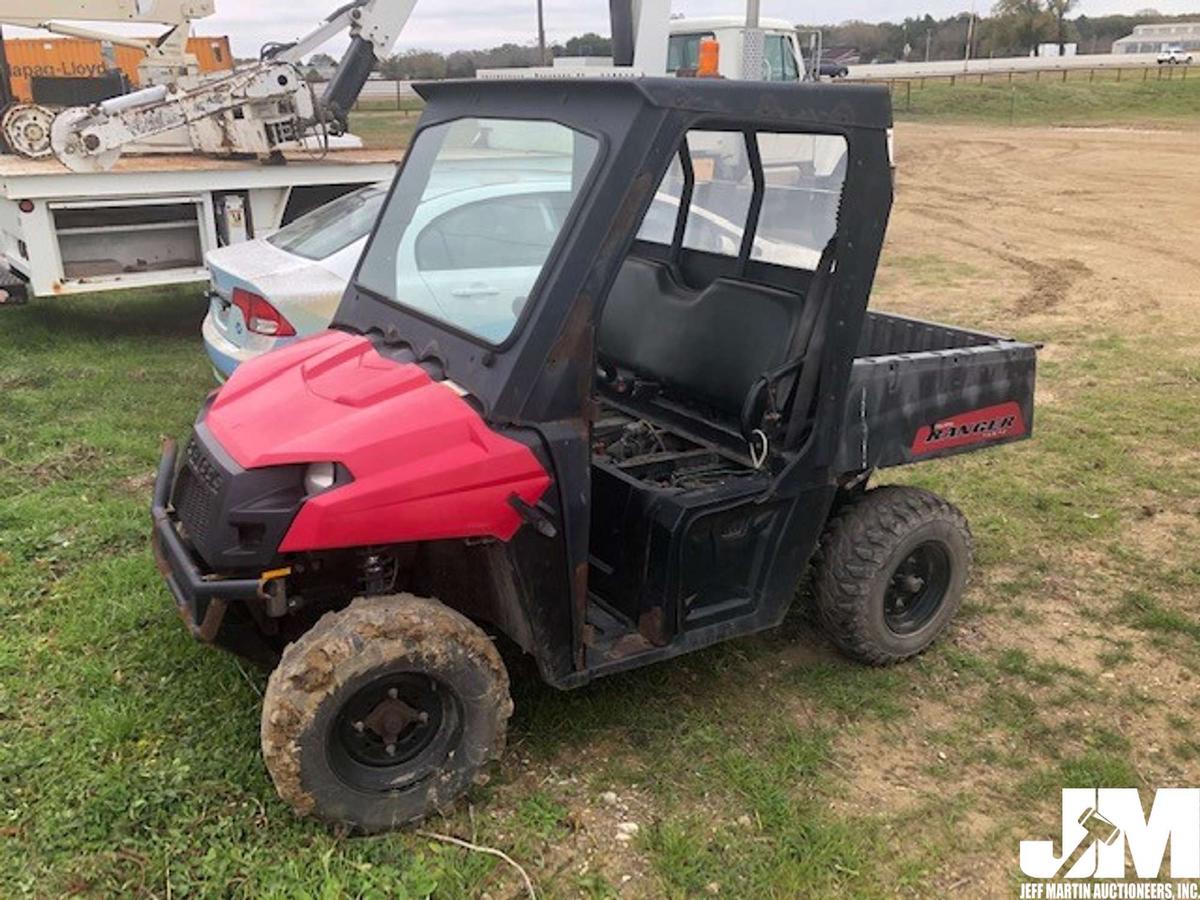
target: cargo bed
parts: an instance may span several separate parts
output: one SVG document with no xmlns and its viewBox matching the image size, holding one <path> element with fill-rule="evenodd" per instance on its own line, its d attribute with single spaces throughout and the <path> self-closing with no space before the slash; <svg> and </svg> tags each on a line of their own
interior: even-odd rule
<svg viewBox="0 0 1200 900">
<path fill-rule="evenodd" d="M 836 468 L 845 473 L 908 463 L 1030 437 L 1032 426 L 1037 346 L 1005 337 L 961 329 L 887 313 L 868 312 L 852 370 Z"/>
</svg>

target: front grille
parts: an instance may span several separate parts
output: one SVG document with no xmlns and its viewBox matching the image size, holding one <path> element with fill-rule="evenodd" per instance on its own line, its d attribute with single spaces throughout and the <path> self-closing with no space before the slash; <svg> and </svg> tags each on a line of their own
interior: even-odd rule
<svg viewBox="0 0 1200 900">
<path fill-rule="evenodd" d="M 193 437 L 186 446 L 184 463 L 179 472 L 176 482 L 173 501 L 176 516 L 193 543 L 204 543 L 217 510 L 218 500 L 225 477 Z"/>
</svg>

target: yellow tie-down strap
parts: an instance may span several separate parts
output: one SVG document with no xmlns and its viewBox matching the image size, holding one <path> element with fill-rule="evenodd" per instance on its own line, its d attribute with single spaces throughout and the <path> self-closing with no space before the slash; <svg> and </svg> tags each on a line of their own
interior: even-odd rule
<svg viewBox="0 0 1200 900">
<path fill-rule="evenodd" d="M 292 569 L 290 566 L 262 572 L 259 579 L 259 587 L 260 591 L 264 588 L 267 583 L 276 579 L 285 577 L 291 573 Z"/>
</svg>

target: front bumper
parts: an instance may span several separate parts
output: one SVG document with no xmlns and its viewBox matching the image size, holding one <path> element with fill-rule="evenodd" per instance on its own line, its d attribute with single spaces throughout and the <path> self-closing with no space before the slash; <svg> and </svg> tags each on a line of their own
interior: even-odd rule
<svg viewBox="0 0 1200 900">
<path fill-rule="evenodd" d="M 177 449 L 174 441 L 167 441 L 159 464 L 151 508 L 153 526 L 152 543 L 157 564 L 175 601 L 179 612 L 190 632 L 196 639 L 209 643 L 215 643 L 230 602 L 255 600 L 260 597 L 260 582 L 256 579 L 222 579 L 210 573 L 202 572 L 191 553 L 182 541 L 168 513 L 171 485 L 176 465 Z"/>
</svg>

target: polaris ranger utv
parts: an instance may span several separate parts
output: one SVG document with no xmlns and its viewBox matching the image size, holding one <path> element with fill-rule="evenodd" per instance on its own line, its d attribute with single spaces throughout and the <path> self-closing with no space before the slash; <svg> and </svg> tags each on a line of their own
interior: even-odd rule
<svg viewBox="0 0 1200 900">
<path fill-rule="evenodd" d="M 1032 423 L 1035 347 L 1012 340 L 866 310 L 892 200 L 889 94 L 875 87 L 584 79 L 450 82 L 420 86 L 427 103 L 413 142 L 330 330 L 247 363 L 204 404 L 181 458 L 167 446 L 153 496 L 154 548 L 182 617 L 198 639 L 273 666 L 262 712 L 262 753 L 281 796 L 299 812 L 367 831 L 392 828 L 449 805 L 502 748 L 512 705 L 506 671 L 490 635 L 502 635 L 534 658 L 545 681 L 563 689 L 778 625 L 811 566 L 818 617 L 837 646 L 863 662 L 884 665 L 922 652 L 959 608 L 973 549 L 963 515 L 923 489 L 866 486 L 872 471 L 1027 438 Z"/>
</svg>

